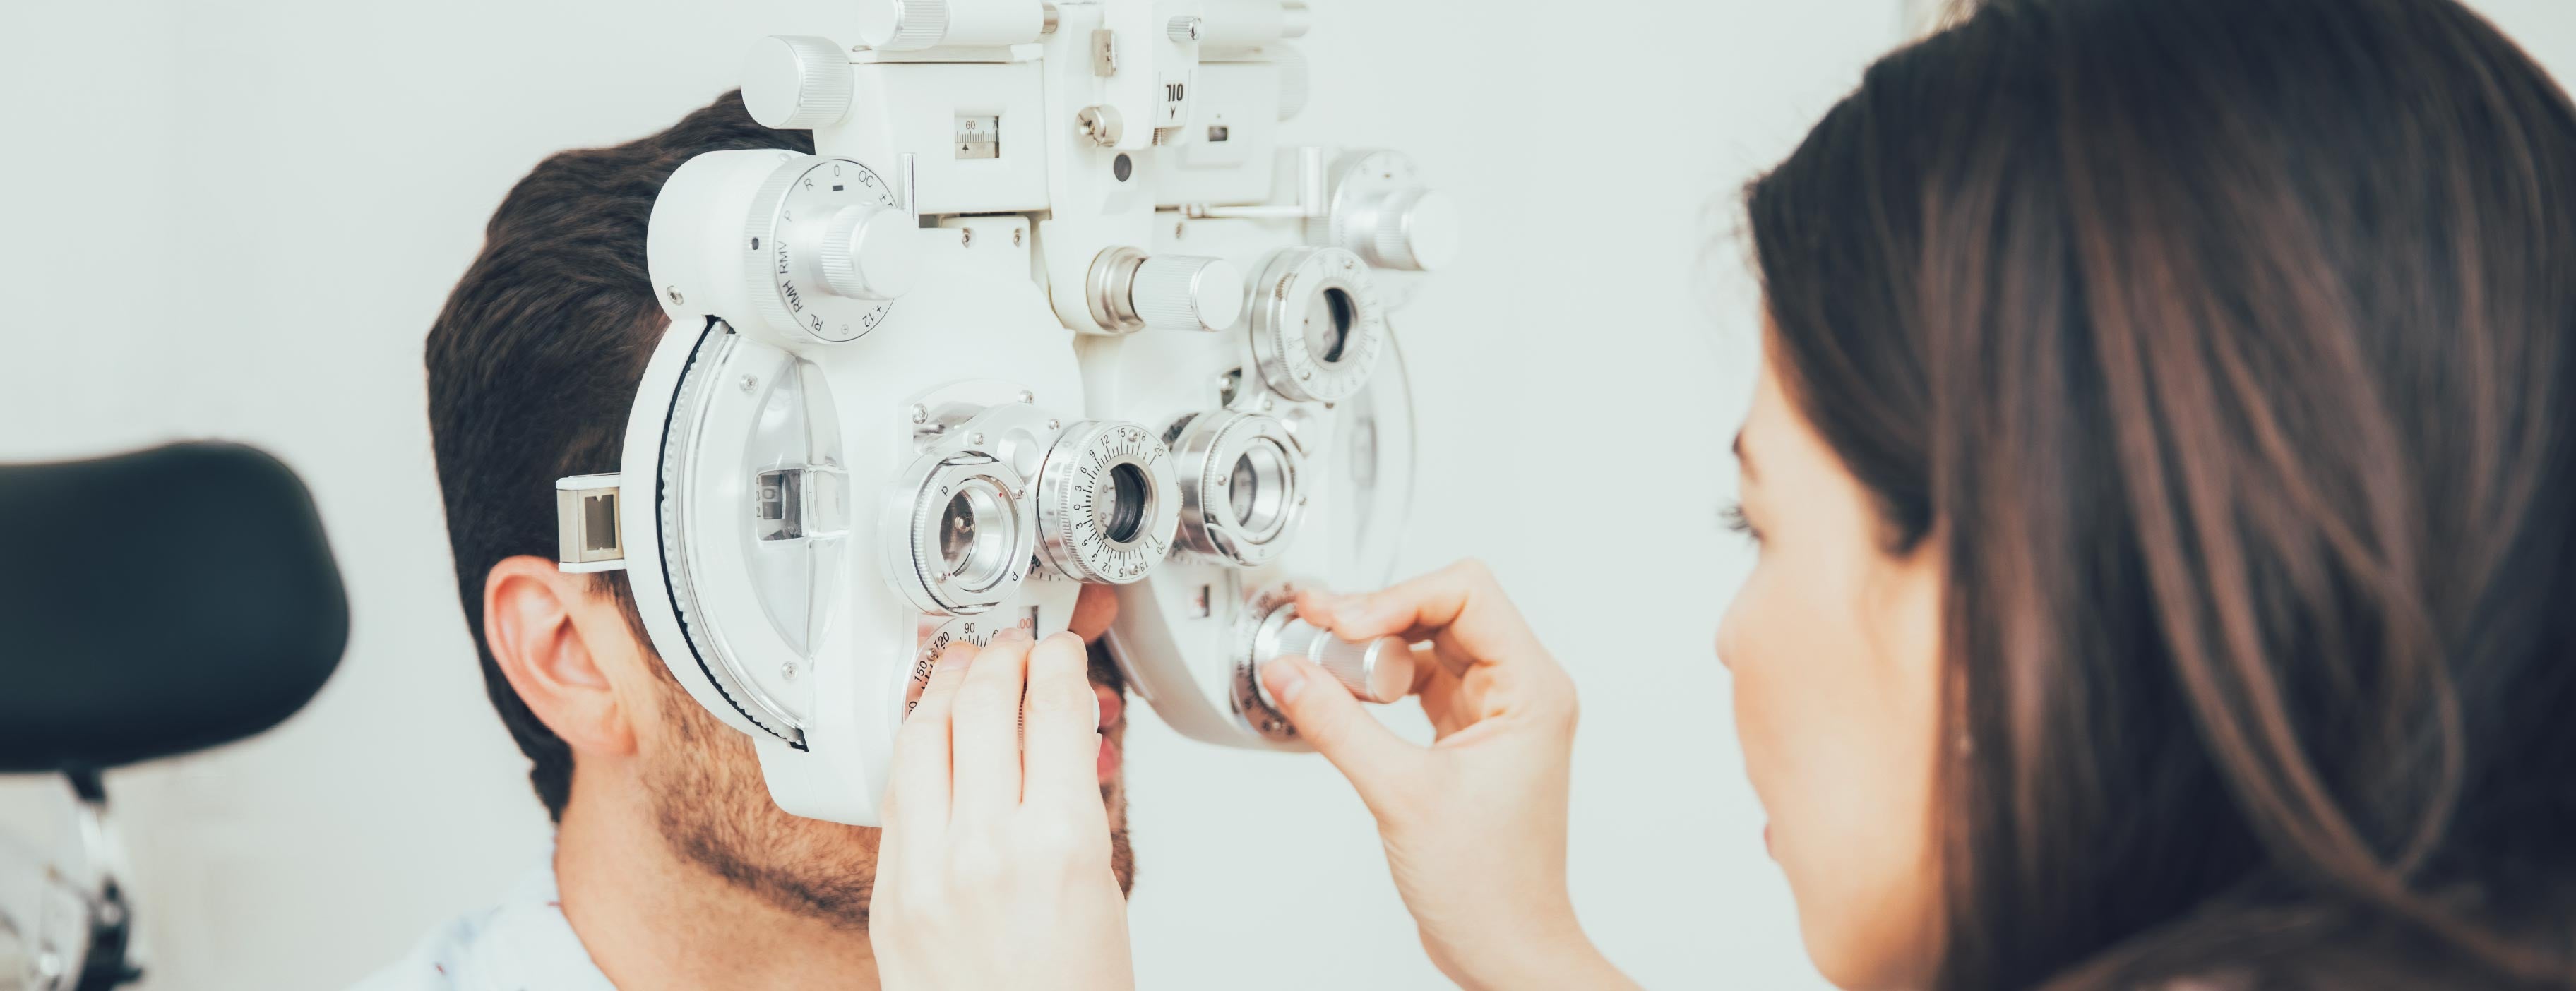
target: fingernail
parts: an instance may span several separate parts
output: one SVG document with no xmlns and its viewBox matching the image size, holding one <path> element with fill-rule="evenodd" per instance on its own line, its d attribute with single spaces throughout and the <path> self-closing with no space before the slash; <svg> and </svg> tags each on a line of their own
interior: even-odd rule
<svg viewBox="0 0 2576 991">
<path fill-rule="evenodd" d="M 1292 661 L 1276 660 L 1264 666 L 1263 675 L 1273 696 L 1283 705 L 1292 704 L 1303 689 L 1306 679 L 1304 673 Z"/>
<path fill-rule="evenodd" d="M 1017 626 L 1013 626 L 1004 629 L 994 634 L 990 641 L 997 643 L 1011 639 L 1023 640 L 1033 639 L 1030 634 L 1025 628 Z"/>
</svg>

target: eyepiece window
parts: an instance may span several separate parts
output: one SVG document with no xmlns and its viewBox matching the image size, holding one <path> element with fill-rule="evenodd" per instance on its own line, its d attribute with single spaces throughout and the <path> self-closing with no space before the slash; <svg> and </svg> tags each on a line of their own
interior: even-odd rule
<svg viewBox="0 0 2576 991">
<path fill-rule="evenodd" d="M 944 510 L 939 527 L 939 548 L 945 574 L 967 588 L 985 588 L 997 582 L 1009 568 L 1010 550 L 1017 537 L 1017 523 L 1006 500 L 988 484 L 979 479 L 966 483 L 951 497 Z"/>
<path fill-rule="evenodd" d="M 1293 494 L 1290 490 L 1291 471 L 1286 452 L 1273 441 L 1261 439 L 1249 445 L 1233 464 L 1228 490 L 1228 502 L 1236 523 L 1256 539 L 1266 539 L 1284 526 Z"/>
<path fill-rule="evenodd" d="M 1101 532 L 1111 543 L 1124 545 L 1133 543 L 1140 534 L 1152 507 L 1152 490 L 1143 470 L 1135 464 L 1119 463 L 1110 470 L 1110 486 L 1101 494 L 1105 497 L 1095 503 L 1095 518 Z"/>
<path fill-rule="evenodd" d="M 1340 362 L 1343 358 L 1357 314 L 1357 304 L 1348 290 L 1335 286 L 1324 289 L 1321 295 L 1325 304 L 1321 313 L 1308 316 L 1306 331 L 1309 351 L 1317 360 L 1329 364 Z"/>
</svg>

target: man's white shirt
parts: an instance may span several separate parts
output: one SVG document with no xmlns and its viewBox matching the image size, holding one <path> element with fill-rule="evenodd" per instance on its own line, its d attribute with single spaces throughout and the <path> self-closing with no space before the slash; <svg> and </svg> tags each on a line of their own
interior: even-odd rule
<svg viewBox="0 0 2576 991">
<path fill-rule="evenodd" d="M 408 956 L 355 985 L 350 991 L 615 991 L 613 986 L 592 961 L 562 911 L 549 848 L 545 862 L 517 883 L 498 905 L 459 918 L 427 936 Z"/>
</svg>

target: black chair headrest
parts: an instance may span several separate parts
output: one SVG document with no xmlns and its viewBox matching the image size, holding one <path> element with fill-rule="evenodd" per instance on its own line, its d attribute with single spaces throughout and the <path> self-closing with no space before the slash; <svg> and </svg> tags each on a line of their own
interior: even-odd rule
<svg viewBox="0 0 2576 991">
<path fill-rule="evenodd" d="M 213 747 L 261 732 L 291 716 L 318 691 L 342 657 L 349 626 L 345 593 L 310 495 L 292 470 L 259 450 L 231 444 L 185 443 L 95 460 L 0 466 L 0 773 L 111 767 Z"/>
</svg>

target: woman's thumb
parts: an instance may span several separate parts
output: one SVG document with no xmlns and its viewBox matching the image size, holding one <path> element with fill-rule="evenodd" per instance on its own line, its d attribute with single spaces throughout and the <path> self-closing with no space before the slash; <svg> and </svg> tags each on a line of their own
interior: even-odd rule
<svg viewBox="0 0 2576 991">
<path fill-rule="evenodd" d="M 1307 659 L 1291 655 L 1274 659 L 1263 665 L 1260 674 L 1266 688 L 1303 739 L 1317 749 L 1349 779 L 1372 807 L 1377 807 L 1379 784 L 1422 749 L 1398 736 L 1371 716 L 1337 679 Z"/>
</svg>

